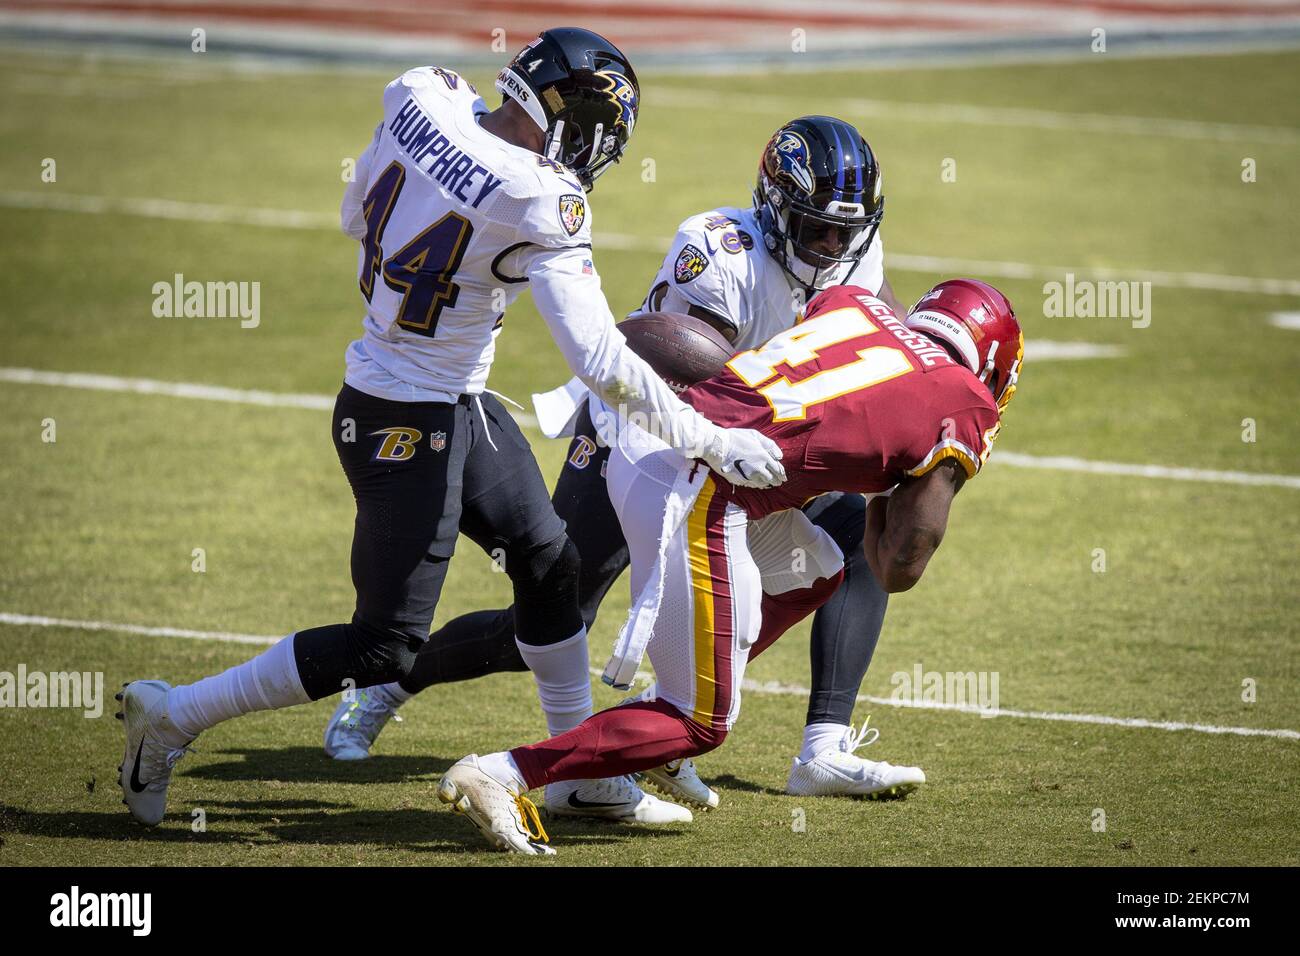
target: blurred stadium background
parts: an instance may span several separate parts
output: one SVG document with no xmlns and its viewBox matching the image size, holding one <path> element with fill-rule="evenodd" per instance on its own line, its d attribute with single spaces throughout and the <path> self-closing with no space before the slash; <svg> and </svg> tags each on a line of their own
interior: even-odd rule
<svg viewBox="0 0 1300 956">
<path fill-rule="evenodd" d="M 360 316 L 353 246 L 335 228 L 342 171 L 371 136 L 383 85 L 403 68 L 432 62 L 464 72 L 488 95 L 495 67 L 543 27 L 576 23 L 607 34 L 629 52 L 643 80 L 643 111 L 627 160 L 593 194 L 597 265 L 616 314 L 637 305 L 679 220 L 709 207 L 746 202 L 760 150 L 775 127 L 800 113 L 828 112 L 857 123 L 883 160 L 886 272 L 906 302 L 943 277 L 968 273 L 1000 285 L 1016 303 L 1029 339 L 1025 379 L 987 473 L 959 498 L 951 531 L 925 582 L 893 602 L 858 712 L 883 731 L 870 757 L 924 766 L 932 782 L 903 803 L 798 800 L 780 793 L 803 720 L 807 631 L 791 634 L 754 666 L 744 717 L 728 745 L 700 763 L 725 805 L 687 830 L 556 826 L 562 863 L 1296 864 L 1300 859 L 1297 533 L 1300 527 L 1300 3 L 1226 0 L 705 2 L 225 3 L 0 0 L 0 521 L 0 671 L 102 671 L 108 691 L 133 677 L 194 678 L 234 663 L 287 629 L 348 615 L 351 501 L 331 450 L 326 414 Z M 332 766 L 319 751 L 327 703 L 254 717 L 210 732 L 178 771 L 168 823 L 148 833 L 130 825 L 116 795 L 117 725 L 68 710 L 0 710 L 0 864 L 501 863 L 432 800 L 438 774 L 463 753 L 542 733 L 527 675 L 502 675 L 422 695 L 364 765 Z M 527 301 L 507 316 L 491 386 L 521 401 L 568 376 Z M 260 320 L 156 318 L 153 286 L 174 278 L 260 283 Z M 949 701 L 899 700 L 896 691 L 915 672 L 998 674 L 1001 710 L 984 719 Z M 463 541 L 438 618 L 509 600 L 505 578 Z M 1145 310 L 1103 317 L 1054 313 L 1052 288 L 1123 282 Z M 627 602 L 616 592 L 592 635 L 592 658 L 602 661 Z M 553 477 L 564 449 L 533 434 L 543 469 Z"/>
<path fill-rule="evenodd" d="M 1078 37 L 1104 28 L 1115 51 L 1212 49 L 1226 43 L 1276 45 L 1300 37 L 1300 5 L 1282 0 L 937 0 L 931 2 L 830 0 L 800 3 L 789 0 L 631 0 L 485 0 L 473 3 L 424 3 L 417 0 L 383 0 L 362 4 L 336 0 L 281 0 L 249 3 L 195 2 L 176 0 L 8 0 L 0 4 L 0 35 L 28 41 L 69 40 L 102 48 L 175 49 L 176 38 L 201 21 L 215 33 L 212 52 L 263 54 L 336 62 L 409 64 L 429 57 L 495 63 L 500 51 L 488 52 L 495 30 L 527 37 L 559 22 L 577 21 L 637 52 L 640 63 L 704 72 L 746 65 L 792 65 L 821 69 L 829 62 L 889 64 L 1014 55 L 1078 55 Z M 815 56 L 801 58 L 791 49 L 793 31 L 800 31 Z"/>
</svg>

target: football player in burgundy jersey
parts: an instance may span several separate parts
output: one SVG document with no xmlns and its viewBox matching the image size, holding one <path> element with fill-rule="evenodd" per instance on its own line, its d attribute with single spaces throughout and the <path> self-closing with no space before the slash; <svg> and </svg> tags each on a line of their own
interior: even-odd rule
<svg viewBox="0 0 1300 956">
<path fill-rule="evenodd" d="M 763 146 L 750 207 L 716 207 L 683 220 L 637 314 L 660 311 L 687 314 L 715 326 L 737 351 L 754 348 L 797 323 L 807 301 L 826 288 L 850 283 L 872 290 L 899 315 L 905 314 L 885 274 L 881 228 L 884 206 L 882 170 L 868 142 L 851 123 L 814 114 L 783 123 Z M 764 591 L 775 597 L 804 587 L 817 576 L 816 554 L 843 564 L 843 580 L 831 599 L 818 607 L 811 626 L 809 698 L 801 745 L 792 760 L 786 789 L 796 795 L 892 796 L 905 794 L 926 780 L 922 769 L 861 757 L 856 748 L 875 739 L 852 726 L 856 699 L 882 630 L 889 596 L 875 580 L 861 547 L 866 523 L 866 500 L 858 494 L 830 493 L 807 502 L 801 510 L 813 527 L 791 514 L 751 528 L 751 550 L 787 567 L 764 575 Z M 583 619 L 591 631 L 604 597 L 629 564 L 628 548 L 607 493 L 605 475 L 610 450 L 596 423 L 612 412 L 576 378 L 567 385 L 536 397 L 539 425 L 547 436 L 572 435 L 569 453 L 551 499 L 581 557 L 579 597 Z M 359 692 L 337 706 L 323 733 L 326 753 L 338 761 L 367 759 L 377 736 L 406 699 L 430 686 L 527 668 L 516 643 L 514 608 L 474 611 L 447 621 L 420 651 L 410 673 L 398 681 Z M 646 772 L 643 778 L 674 799 L 709 810 L 721 802 L 688 759 Z M 546 792 L 546 808 L 552 815 L 582 815 L 641 822 L 606 800 L 600 808 L 555 786 Z M 791 527 L 803 528 L 803 539 L 789 543 L 809 557 L 806 576 L 789 573 L 788 554 L 776 545 Z"/>
<path fill-rule="evenodd" d="M 914 587 L 943 538 L 953 498 L 987 459 L 1016 386 L 1023 356 L 1023 337 L 1010 304 L 1000 292 L 980 281 L 961 279 L 941 283 L 923 297 L 904 322 L 870 291 L 843 285 L 815 298 L 801 324 L 732 359 L 720 374 L 686 391 L 685 400 L 717 422 L 757 429 L 780 446 L 790 479 L 778 489 L 738 488 L 636 428 L 624 428 L 608 470 L 609 492 L 632 551 L 633 608 L 605 674 L 608 683 L 626 683 L 647 651 L 658 678 L 652 694 L 594 715 L 574 729 L 540 743 L 458 761 L 439 783 L 439 798 L 468 817 L 494 845 L 521 853 L 553 852 L 525 791 L 556 782 L 637 772 L 719 747 L 738 716 L 743 671 L 750 655 L 766 647 L 816 603 L 805 592 L 774 611 L 763 599 L 760 569 L 748 547 L 749 522 L 799 507 L 810 497 L 833 491 L 891 494 L 870 504 L 863 548 L 874 575 L 888 592 Z M 837 583 L 838 571 L 809 591 L 823 600 Z"/>
</svg>

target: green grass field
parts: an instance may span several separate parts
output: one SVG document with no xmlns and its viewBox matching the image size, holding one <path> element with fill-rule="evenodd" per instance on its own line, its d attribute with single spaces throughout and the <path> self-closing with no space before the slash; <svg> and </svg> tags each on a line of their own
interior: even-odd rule
<svg viewBox="0 0 1300 956">
<path fill-rule="evenodd" d="M 616 314 L 636 306 L 678 221 L 707 207 L 746 202 L 759 151 L 776 125 L 803 112 L 833 112 L 861 125 L 886 170 L 886 272 L 908 302 L 943 275 L 891 266 L 890 253 L 1065 266 L 1276 278 L 1300 278 L 1300 53 L 916 71 L 720 77 L 649 75 L 631 156 L 595 192 L 596 263 Z M 209 62 L 97 61 L 7 54 L 0 66 L 0 365 L 324 395 L 338 390 L 344 348 L 360 328 L 354 244 L 327 226 L 341 193 L 340 164 L 369 142 L 387 73 L 239 73 Z M 893 601 L 864 694 L 889 697 L 895 671 L 997 671 L 1004 709 L 1299 730 L 1300 489 L 1016 468 L 993 455 L 988 472 L 961 494 L 946 542 L 921 585 Z M 923 766 L 931 782 L 903 802 L 794 799 L 781 793 L 806 709 L 799 694 L 749 693 L 737 731 L 699 766 L 722 792 L 723 807 L 688 826 L 652 830 L 558 823 L 550 829 L 562 864 L 1300 864 L 1300 740 L 859 705 L 882 735 L 866 756 Z M 353 605 L 347 565 L 352 507 L 321 412 L 84 390 L 0 381 L 0 613 L 268 635 L 347 618 Z M 67 710 L 0 710 L 0 864 L 487 864 L 508 862 L 434 799 L 438 775 L 461 755 L 535 739 L 545 732 L 529 676 L 512 674 L 436 689 L 409 703 L 364 765 L 334 765 L 319 748 L 332 701 L 228 723 L 204 735 L 177 771 L 165 824 L 148 831 L 129 821 L 114 783 L 122 740 L 111 702 L 100 720 Z M 1300 310 L 1296 296 L 1154 285 L 1149 328 L 1121 319 L 1044 318 L 1041 274 L 991 279 L 1016 302 L 1032 351 L 998 450 L 1032 455 L 1285 475 L 1300 475 L 1300 333 L 1269 324 L 1271 312 Z M 255 646 L 1 623 L 0 671 L 104 671 L 107 694 L 128 678 L 193 679 L 246 659 Z M 491 386 L 519 400 L 568 376 L 527 298 L 507 316 Z M 261 282 L 261 324 L 153 317 L 151 286 L 173 277 Z M 309 212 L 303 229 L 31 207 L 81 195 Z M 463 541 L 437 619 L 509 601 L 507 579 Z M 987 111 L 953 122 L 948 105 L 1183 120 L 1124 132 L 1102 122 L 1047 127 Z M 807 685 L 807 630 L 799 628 L 749 669 L 757 682 Z M 1034 341 L 1118 345 L 1118 358 L 1033 362 Z M 602 664 L 628 600 L 616 587 L 592 636 L 592 660 Z M 556 474 L 564 447 L 535 438 L 547 478 Z M 206 549 L 206 573 L 191 571 L 192 549 Z M 44 159 L 56 160 L 57 182 L 41 182 Z M 944 159 L 956 160 L 956 182 L 941 181 Z M 42 441 L 44 419 L 56 421 L 57 442 Z M 1257 182 L 1241 181 L 1246 158 L 1256 161 Z M 618 699 L 598 685 L 597 707 Z"/>
</svg>

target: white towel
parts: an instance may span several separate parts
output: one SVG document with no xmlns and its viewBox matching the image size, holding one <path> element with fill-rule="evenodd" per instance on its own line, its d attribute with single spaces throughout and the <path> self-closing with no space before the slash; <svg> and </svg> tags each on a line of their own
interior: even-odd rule
<svg viewBox="0 0 1300 956">
<path fill-rule="evenodd" d="M 640 593 L 635 595 L 628 618 L 620 632 L 602 677 L 603 682 L 620 690 L 630 689 L 654 630 L 663 597 L 668 547 L 681 528 L 692 508 L 708 473 L 707 469 L 692 462 L 682 460 L 668 488 L 658 476 L 641 478 L 659 488 L 666 488 L 655 561 Z M 623 430 L 614 454 L 624 456 L 636 469 L 647 447 L 665 448 L 660 441 L 633 427 Z M 662 466 L 663 458 L 658 456 L 655 461 Z M 657 497 L 645 503 L 652 506 Z"/>
<path fill-rule="evenodd" d="M 844 567 L 844 558 L 834 540 L 827 532 L 812 523 L 800 509 L 787 509 L 750 523 L 747 540 L 749 551 L 760 571 L 763 591 L 771 596 L 809 587 L 819 579 L 833 576 Z"/>
<path fill-rule="evenodd" d="M 582 403 L 588 395 L 588 388 L 575 376 L 563 386 L 543 393 L 533 393 L 532 398 L 538 422 L 539 428 L 546 437 L 554 439 L 563 436 L 572 436 L 576 418 Z"/>
</svg>

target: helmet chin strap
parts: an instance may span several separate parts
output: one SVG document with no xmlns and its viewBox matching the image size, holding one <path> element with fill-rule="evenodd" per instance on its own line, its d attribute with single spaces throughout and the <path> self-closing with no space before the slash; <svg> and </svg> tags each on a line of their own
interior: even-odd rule
<svg viewBox="0 0 1300 956">
<path fill-rule="evenodd" d="M 979 373 L 978 378 L 980 382 L 986 383 L 995 366 L 995 358 L 1000 342 L 994 341 L 989 350 L 984 367 Z"/>
<path fill-rule="evenodd" d="M 557 120 L 548 134 L 548 142 L 546 148 L 546 154 L 547 158 L 553 161 L 557 161 L 560 150 L 562 146 L 565 120 Z"/>
</svg>

